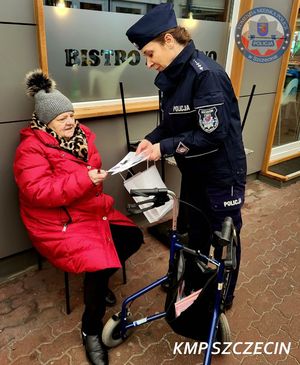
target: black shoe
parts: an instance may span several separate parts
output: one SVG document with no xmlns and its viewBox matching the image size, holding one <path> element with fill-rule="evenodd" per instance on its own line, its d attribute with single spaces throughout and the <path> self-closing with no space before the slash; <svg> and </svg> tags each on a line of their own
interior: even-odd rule
<svg viewBox="0 0 300 365">
<path fill-rule="evenodd" d="M 106 305 L 111 307 L 115 305 L 117 301 L 115 296 L 113 292 L 108 288 L 107 293 L 105 299 Z"/>
<path fill-rule="evenodd" d="M 88 359 L 92 365 L 107 365 L 109 364 L 108 359 L 108 353 L 107 349 L 103 343 L 102 344 L 101 336 L 99 335 L 86 335 L 83 331 L 82 333 L 82 339 L 84 347 L 85 347 L 86 355 Z"/>
</svg>

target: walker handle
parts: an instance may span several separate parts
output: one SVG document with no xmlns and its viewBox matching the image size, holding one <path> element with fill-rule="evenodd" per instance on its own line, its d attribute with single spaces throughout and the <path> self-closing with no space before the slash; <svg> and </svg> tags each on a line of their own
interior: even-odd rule
<svg viewBox="0 0 300 365">
<path fill-rule="evenodd" d="M 152 195 L 156 196 L 165 194 L 167 197 L 168 191 L 168 189 L 166 188 L 151 188 L 147 189 L 131 189 L 130 191 L 130 195 L 133 196 L 139 196 L 148 197 Z"/>
<path fill-rule="evenodd" d="M 226 217 L 223 222 L 222 225 L 222 230 L 221 232 L 217 231 L 214 232 L 218 239 L 218 245 L 222 247 L 227 246 L 230 244 L 232 235 L 233 223 L 232 218 L 230 217 Z"/>
<path fill-rule="evenodd" d="M 215 232 L 216 237 L 217 235 L 218 241 L 218 245 L 222 247 L 223 250 L 226 245 L 227 247 L 226 259 L 224 260 L 224 264 L 226 268 L 231 269 L 235 269 L 237 265 L 236 258 L 236 236 L 235 229 L 232 218 L 230 217 L 226 217 L 223 222 L 222 225 L 222 232 Z"/>
<path fill-rule="evenodd" d="M 235 270 L 237 266 L 236 255 L 236 236 L 235 229 L 232 218 L 230 217 L 226 217 L 222 225 L 222 235 L 224 240 L 229 241 L 229 245 L 228 243 L 227 248 L 226 258 L 224 262 L 225 268 L 227 268 L 231 270 Z"/>
<path fill-rule="evenodd" d="M 226 217 L 223 222 L 222 225 L 222 230 L 221 235 L 222 235 L 221 239 L 228 244 L 231 240 L 233 224 L 233 221 L 231 217 Z"/>
</svg>

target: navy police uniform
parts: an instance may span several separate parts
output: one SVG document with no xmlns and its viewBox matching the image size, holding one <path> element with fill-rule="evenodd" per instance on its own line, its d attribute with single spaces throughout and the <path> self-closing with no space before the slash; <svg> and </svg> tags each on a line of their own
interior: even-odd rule
<svg viewBox="0 0 300 365">
<path fill-rule="evenodd" d="M 232 216 L 238 235 L 242 225 L 241 210 L 244 200 L 246 177 L 246 160 L 242 138 L 240 118 L 238 104 L 230 80 L 222 67 L 203 53 L 195 49 L 195 44 L 191 41 L 164 71 L 159 73 L 155 80 L 155 85 L 162 91 L 162 99 L 161 103 L 162 115 L 161 124 L 144 138 L 154 144 L 159 142 L 162 156 L 174 156 L 182 176 L 181 187 L 181 199 L 198 208 L 198 210 L 188 207 L 183 214 L 183 204 L 180 209 L 179 229 L 184 230 L 180 225 L 185 221 L 184 226 L 188 226 L 189 240 L 189 245 L 194 248 L 199 248 L 203 254 L 208 254 L 211 241 L 211 232 L 215 230 L 221 230 L 221 226 L 226 216 Z M 143 25 L 148 24 L 147 13 L 142 19 L 127 31 L 127 37 L 141 49 L 149 41 L 149 37 L 143 40 Z M 155 30 L 155 21 L 160 27 L 159 32 L 166 16 L 164 11 L 159 12 L 158 7 L 170 7 L 170 3 L 157 6 L 155 17 L 151 25 Z M 237 268 L 228 301 L 233 294 L 238 272 Z M 238 265 L 240 260 L 240 242 L 237 254 Z M 170 17 L 174 20 L 175 14 Z M 187 219 L 181 219 L 187 215 Z"/>
<path fill-rule="evenodd" d="M 160 142 L 160 148 L 163 156 L 173 155 L 182 174 L 183 194 L 190 193 L 192 203 L 198 202 L 192 197 L 200 188 L 204 189 L 208 205 L 210 204 L 213 229 L 219 229 L 223 217 L 234 211 L 233 218 L 238 231 L 242 226 L 240 210 L 244 200 L 244 191 L 246 172 L 246 161 L 241 132 L 241 125 L 238 104 L 229 79 L 222 67 L 196 49 L 192 40 L 168 67 L 156 77 L 155 84 L 162 92 L 162 120 L 160 125 L 144 138 L 153 143 Z"/>
</svg>

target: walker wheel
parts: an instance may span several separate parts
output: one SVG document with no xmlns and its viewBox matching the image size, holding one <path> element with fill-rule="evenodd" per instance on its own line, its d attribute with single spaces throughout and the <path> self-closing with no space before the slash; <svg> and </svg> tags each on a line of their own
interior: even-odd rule
<svg viewBox="0 0 300 365">
<path fill-rule="evenodd" d="M 231 342 L 231 333 L 229 324 L 227 319 L 224 313 L 221 313 L 220 317 L 219 318 L 218 328 L 216 338 L 217 336 L 217 341 L 218 341 L 222 344 L 224 344 L 226 342 Z M 221 350 L 223 346 L 221 344 Z"/>
<path fill-rule="evenodd" d="M 105 346 L 110 347 L 110 348 L 115 347 L 122 343 L 131 333 L 131 329 L 126 331 L 126 338 L 121 338 L 120 327 L 121 320 L 120 317 L 120 313 L 117 313 L 112 316 L 106 323 L 103 329 L 102 334 L 102 340 Z M 127 323 L 131 316 L 132 316 L 130 312 L 127 315 Z"/>
</svg>

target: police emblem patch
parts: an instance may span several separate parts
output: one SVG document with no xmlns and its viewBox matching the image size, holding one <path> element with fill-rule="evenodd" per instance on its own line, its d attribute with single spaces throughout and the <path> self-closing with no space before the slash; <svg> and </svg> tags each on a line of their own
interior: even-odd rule
<svg viewBox="0 0 300 365">
<path fill-rule="evenodd" d="M 198 113 L 199 115 L 199 124 L 202 129 L 206 132 L 209 133 L 213 132 L 218 126 L 219 125 L 219 121 L 217 115 L 217 108 L 215 107 L 209 107 L 211 108 L 203 109 L 199 109 Z"/>
</svg>

